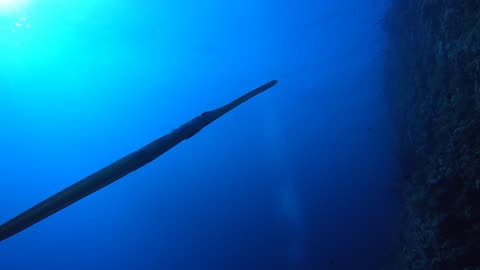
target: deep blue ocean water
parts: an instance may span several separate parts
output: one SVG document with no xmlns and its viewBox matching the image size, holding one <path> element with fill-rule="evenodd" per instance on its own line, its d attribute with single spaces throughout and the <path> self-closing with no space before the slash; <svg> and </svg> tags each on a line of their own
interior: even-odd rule
<svg viewBox="0 0 480 270">
<path fill-rule="evenodd" d="M 384 0 L 352 1 L 266 1 L 260 0 L 228 1 L 27 0 L 0 2 L 0 224 L 58 191 L 172 130 L 203 111 L 218 107 L 244 93 L 273 79 L 280 80 L 276 86 L 234 110 L 148 165 L 18 234 L 0 243 L 0 270 L 16 269 L 166 269 L 382 269 L 390 260 L 395 245 L 398 201 L 394 189 L 399 170 L 393 146 L 395 140 L 383 94 L 383 64 L 384 34 L 379 23 L 389 2 Z"/>
</svg>

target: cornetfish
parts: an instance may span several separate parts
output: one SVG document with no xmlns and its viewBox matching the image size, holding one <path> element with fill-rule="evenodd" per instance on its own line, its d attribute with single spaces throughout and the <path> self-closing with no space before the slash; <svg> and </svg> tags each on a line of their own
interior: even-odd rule
<svg viewBox="0 0 480 270">
<path fill-rule="evenodd" d="M 153 141 L 141 148 L 127 155 L 73 184 L 41 202 L 6 222 L 0 226 L 0 241 L 4 240 L 18 233 L 89 195 L 118 180 L 128 174 L 140 168 L 154 160 L 181 142 L 193 136 L 205 127 L 227 113 L 246 101 L 270 88 L 276 84 L 278 80 L 272 80 L 225 105 L 216 109 L 204 112 L 165 135 Z"/>
</svg>

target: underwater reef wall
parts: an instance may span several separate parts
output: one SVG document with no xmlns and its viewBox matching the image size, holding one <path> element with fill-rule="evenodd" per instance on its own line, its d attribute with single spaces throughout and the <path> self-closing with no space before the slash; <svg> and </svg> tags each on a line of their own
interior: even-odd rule
<svg viewBox="0 0 480 270">
<path fill-rule="evenodd" d="M 398 153 L 405 175 L 400 179 L 403 207 L 397 256 L 394 269 L 430 269 L 467 270 L 480 269 L 480 0 L 392 0 L 392 5 L 386 13 L 382 23 L 387 36 L 387 45 L 385 61 L 385 94 L 398 137 Z"/>
</svg>

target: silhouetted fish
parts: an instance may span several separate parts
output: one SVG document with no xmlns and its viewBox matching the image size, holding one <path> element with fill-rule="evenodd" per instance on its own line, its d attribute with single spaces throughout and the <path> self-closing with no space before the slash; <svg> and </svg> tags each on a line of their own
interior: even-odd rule
<svg viewBox="0 0 480 270">
<path fill-rule="evenodd" d="M 161 137 L 138 150 L 120 159 L 98 171 L 70 186 L 22 213 L 0 226 L 0 241 L 12 236 L 91 194 L 149 163 L 181 142 L 191 137 L 208 125 L 230 111 L 251 98 L 265 91 L 276 84 L 278 80 L 274 80 L 253 90 L 225 105 L 216 109 L 205 112 L 182 125 L 165 136 Z"/>
</svg>

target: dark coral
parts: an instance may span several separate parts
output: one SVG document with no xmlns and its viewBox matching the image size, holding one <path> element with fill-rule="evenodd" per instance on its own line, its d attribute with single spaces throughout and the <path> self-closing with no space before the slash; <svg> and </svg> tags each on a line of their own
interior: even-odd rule
<svg viewBox="0 0 480 270">
<path fill-rule="evenodd" d="M 385 15 L 383 25 L 388 37 L 385 67 L 385 94 L 398 135 L 398 150 L 399 156 L 409 177 L 402 178 L 404 190 L 404 209 L 402 217 L 402 232 L 395 269 L 450 269 L 480 269 L 480 192 L 478 184 L 480 180 L 480 0 L 392 0 L 392 5 Z"/>
</svg>

